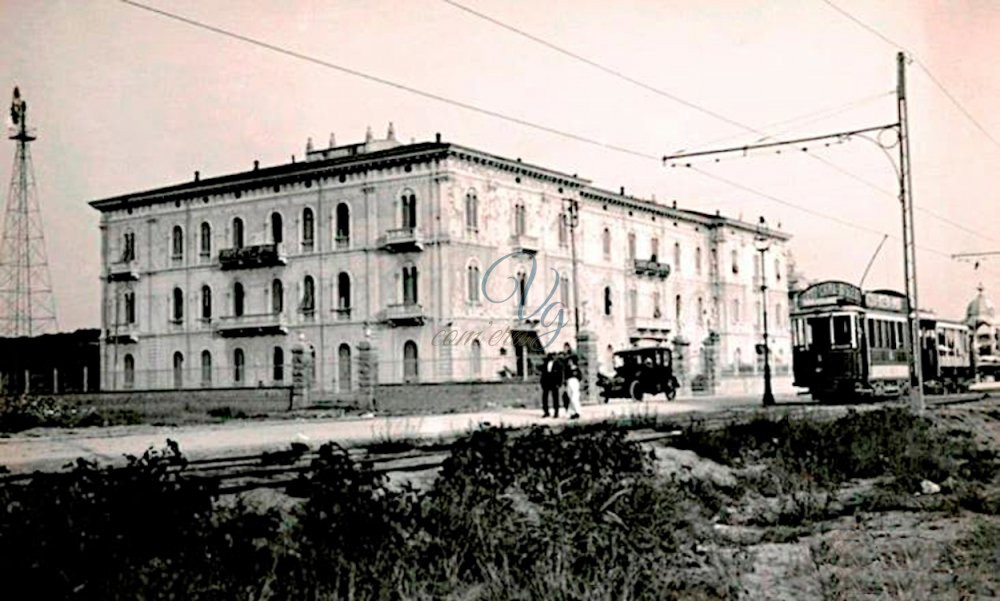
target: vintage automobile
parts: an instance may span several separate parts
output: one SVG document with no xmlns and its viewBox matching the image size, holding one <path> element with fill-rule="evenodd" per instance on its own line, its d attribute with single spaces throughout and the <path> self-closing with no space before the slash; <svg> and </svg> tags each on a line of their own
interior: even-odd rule
<svg viewBox="0 0 1000 601">
<path fill-rule="evenodd" d="M 640 402 L 646 394 L 665 393 L 667 400 L 675 399 L 679 384 L 673 372 L 672 355 L 668 348 L 653 347 L 623 350 L 614 353 L 613 358 L 615 373 L 611 376 L 599 374 L 597 383 L 601 390 L 601 394 L 606 404 L 611 398 L 630 398 Z"/>
</svg>

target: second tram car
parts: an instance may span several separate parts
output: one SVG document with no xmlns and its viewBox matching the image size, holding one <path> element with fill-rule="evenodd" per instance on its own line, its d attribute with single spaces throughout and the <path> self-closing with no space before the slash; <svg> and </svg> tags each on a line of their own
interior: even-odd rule
<svg viewBox="0 0 1000 601">
<path fill-rule="evenodd" d="M 866 398 L 894 398 L 906 393 L 910 385 L 909 358 L 909 334 L 907 325 L 905 296 L 893 290 L 864 291 L 846 281 L 819 282 L 800 293 L 792 313 L 793 365 L 795 386 L 808 388 L 815 400 Z M 925 382 L 930 392 L 958 391 L 974 376 L 968 328 L 963 323 L 937 319 L 931 315 L 921 315 L 921 358 Z"/>
</svg>

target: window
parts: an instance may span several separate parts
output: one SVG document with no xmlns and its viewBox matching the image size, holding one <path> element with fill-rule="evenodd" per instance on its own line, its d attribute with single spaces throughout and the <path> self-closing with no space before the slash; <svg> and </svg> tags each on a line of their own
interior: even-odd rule
<svg viewBox="0 0 1000 601">
<path fill-rule="evenodd" d="M 527 292 L 526 281 L 526 276 L 523 271 L 519 271 L 517 275 L 518 297 L 519 302 L 522 307 L 526 304 L 526 296 Z"/>
<path fill-rule="evenodd" d="M 276 382 L 280 382 L 284 380 L 284 351 L 282 347 L 274 347 L 273 352 L 273 380 Z"/>
<path fill-rule="evenodd" d="M 566 247 L 569 243 L 569 226 L 568 215 L 565 213 L 560 213 L 559 218 L 558 230 L 559 242 L 560 247 Z"/>
<path fill-rule="evenodd" d="M 345 343 L 341 343 L 338 349 L 338 370 L 339 392 L 349 392 L 352 388 L 352 372 L 351 347 Z"/>
<path fill-rule="evenodd" d="M 279 279 L 275 279 L 272 281 L 271 292 L 271 303 L 272 313 L 279 314 L 283 312 L 284 298 L 283 282 Z"/>
<path fill-rule="evenodd" d="M 704 305 L 702 297 L 698 297 L 697 302 L 697 321 L 700 326 L 704 323 Z"/>
<path fill-rule="evenodd" d="M 135 251 L 135 234 L 132 232 L 126 232 L 123 236 L 123 246 L 122 250 L 121 261 L 126 263 L 135 260 L 136 256 Z"/>
<path fill-rule="evenodd" d="M 696 272 L 699 276 L 702 272 L 702 249 L 698 245 L 695 252 L 695 262 Z"/>
<path fill-rule="evenodd" d="M 635 317 L 637 314 L 637 290 L 631 288 L 628 292 L 628 317 Z"/>
<path fill-rule="evenodd" d="M 681 295 L 675 295 L 675 320 L 679 328 L 681 323 L 682 311 L 682 302 Z"/>
<path fill-rule="evenodd" d="M 739 274 L 739 258 L 737 250 L 732 250 L 731 252 L 732 274 Z"/>
<path fill-rule="evenodd" d="M 475 377 L 480 377 L 482 369 L 481 344 L 478 340 L 473 340 L 470 346 L 470 373 Z"/>
<path fill-rule="evenodd" d="M 478 266 L 474 264 L 467 266 L 467 298 L 470 303 L 479 303 L 480 272 Z"/>
<path fill-rule="evenodd" d="M 244 351 L 240 348 L 236 348 L 233 353 L 233 379 L 235 384 L 242 384 L 245 379 L 245 360 Z"/>
<path fill-rule="evenodd" d="M 610 286 L 606 286 L 604 289 L 604 315 L 609 316 L 612 314 L 612 290 Z"/>
<path fill-rule="evenodd" d="M 611 234 L 608 228 L 604 228 L 602 235 L 602 243 L 604 258 L 607 259 L 611 259 Z"/>
<path fill-rule="evenodd" d="M 732 321 L 734 325 L 740 323 L 740 304 L 739 299 L 733 299 L 732 304 Z"/>
<path fill-rule="evenodd" d="M 653 296 L 653 318 L 658 319 L 662 317 L 661 304 L 661 295 L 659 291 L 654 291 Z"/>
<path fill-rule="evenodd" d="M 718 257 L 718 253 L 716 248 L 712 248 L 710 252 L 710 260 L 711 262 L 710 269 L 713 274 L 718 274 L 719 268 Z"/>
<path fill-rule="evenodd" d="M 179 288 L 174 287 L 172 295 L 172 319 L 175 323 L 179 323 L 183 321 L 184 313 L 184 300 L 183 291 Z"/>
<path fill-rule="evenodd" d="M 775 278 L 777 281 L 781 281 L 781 269 L 780 260 L 776 258 L 774 262 Z"/>
<path fill-rule="evenodd" d="M 135 381 L 135 364 L 133 356 L 130 354 L 126 354 L 123 359 L 124 385 L 125 389 L 130 389 L 134 387 Z"/>
<path fill-rule="evenodd" d="M 128 324 L 134 324 L 136 321 L 135 298 L 135 292 L 126 292 L 124 295 L 124 301 L 125 323 Z"/>
<path fill-rule="evenodd" d="M 180 225 L 175 225 L 172 230 L 172 258 L 175 260 L 179 260 L 183 259 L 184 249 L 184 239 L 183 230 Z"/>
<path fill-rule="evenodd" d="M 346 203 L 339 203 L 336 210 L 336 230 L 335 235 L 337 248 L 345 248 L 349 246 L 350 232 L 350 209 Z"/>
<path fill-rule="evenodd" d="M 400 201 L 400 227 L 412 229 L 416 227 L 416 195 L 410 190 L 405 190 L 402 195 Z"/>
<path fill-rule="evenodd" d="M 211 288 L 207 285 L 203 285 L 201 289 L 201 318 L 204 320 L 210 320 L 212 317 L 212 297 Z"/>
<path fill-rule="evenodd" d="M 245 308 L 245 294 L 243 285 L 239 282 L 235 282 L 233 286 L 233 315 L 237 317 L 243 316 Z"/>
<path fill-rule="evenodd" d="M 526 234 L 526 210 L 523 204 L 517 204 L 515 207 L 515 236 L 522 236 Z"/>
<path fill-rule="evenodd" d="M 206 257 L 211 255 L 212 240 L 211 239 L 211 225 L 207 222 L 202 222 L 200 225 L 200 252 L 201 256 Z"/>
<path fill-rule="evenodd" d="M 568 308 L 570 304 L 570 295 L 569 282 L 568 278 L 564 274 L 560 282 L 560 301 L 563 305 L 563 306 Z"/>
<path fill-rule="evenodd" d="M 465 198 L 466 227 L 473 230 L 478 229 L 478 200 L 476 191 L 474 189 L 468 191 Z"/>
<path fill-rule="evenodd" d="M 409 382 L 417 381 L 419 377 L 418 368 L 418 352 L 416 343 L 411 340 L 404 343 L 404 381 Z"/>
<path fill-rule="evenodd" d="M 835 315 L 832 322 L 833 328 L 833 345 L 838 346 L 849 346 L 852 342 L 852 331 L 851 333 L 852 321 L 851 316 L 847 315 Z"/>
<path fill-rule="evenodd" d="M 242 219 L 237 217 L 232 220 L 232 244 L 235 249 L 243 248 L 244 244 L 244 225 Z"/>
<path fill-rule="evenodd" d="M 173 387 L 176 389 L 182 388 L 184 383 L 184 358 L 182 352 L 175 352 L 173 356 Z"/>
<path fill-rule="evenodd" d="M 634 233 L 628 233 L 627 244 L 628 259 L 631 261 L 636 258 L 636 238 Z"/>
<path fill-rule="evenodd" d="M 306 275 L 303 281 L 303 290 L 301 302 L 301 311 L 305 314 L 313 314 L 315 311 L 315 283 L 313 277 L 309 275 Z"/>
<path fill-rule="evenodd" d="M 302 214 L 302 244 L 303 250 L 312 250 L 314 246 L 314 237 L 315 231 L 313 210 L 309 207 L 304 207 Z"/>
<path fill-rule="evenodd" d="M 203 387 L 210 386 L 212 381 L 212 358 L 211 353 L 207 350 L 203 350 L 201 354 L 201 383 Z"/>
<path fill-rule="evenodd" d="M 418 292 L 417 267 L 412 265 L 403 268 L 402 278 L 403 294 L 403 300 L 404 304 L 416 304 L 418 301 Z"/>
<path fill-rule="evenodd" d="M 277 212 L 273 212 L 270 217 L 271 233 L 271 242 L 276 245 L 283 243 L 283 220 L 281 214 Z"/>
<path fill-rule="evenodd" d="M 337 309 L 342 312 L 349 312 L 352 306 L 351 297 L 351 283 L 350 276 L 345 272 L 339 272 L 337 280 Z"/>
</svg>

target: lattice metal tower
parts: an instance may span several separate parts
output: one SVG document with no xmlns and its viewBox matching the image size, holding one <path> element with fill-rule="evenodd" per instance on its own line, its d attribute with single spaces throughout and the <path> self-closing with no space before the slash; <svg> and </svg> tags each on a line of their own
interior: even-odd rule
<svg viewBox="0 0 1000 601">
<path fill-rule="evenodd" d="M 16 151 L 5 214 L 2 244 L 0 250 L 0 336 L 32 336 L 56 331 L 57 324 L 46 254 L 45 243 L 29 145 L 36 137 L 27 125 L 27 105 L 20 95 L 19 89 L 15 86 L 10 112 L 12 126 L 8 137 L 16 142 Z"/>
</svg>

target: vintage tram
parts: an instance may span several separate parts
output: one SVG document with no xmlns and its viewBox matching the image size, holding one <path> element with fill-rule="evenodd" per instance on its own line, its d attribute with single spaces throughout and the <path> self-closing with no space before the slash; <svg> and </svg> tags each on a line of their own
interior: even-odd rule
<svg viewBox="0 0 1000 601">
<path fill-rule="evenodd" d="M 808 389 L 817 401 L 836 400 L 895 398 L 907 393 L 910 387 L 909 352 L 909 329 L 907 323 L 905 296 L 893 290 L 863 291 L 849 282 L 828 281 L 815 284 L 798 294 L 792 315 L 793 363 L 794 384 Z M 938 319 L 927 313 L 920 318 L 921 365 L 929 392 L 957 391 L 965 386 L 974 375 L 968 327 L 959 322 Z"/>
</svg>

